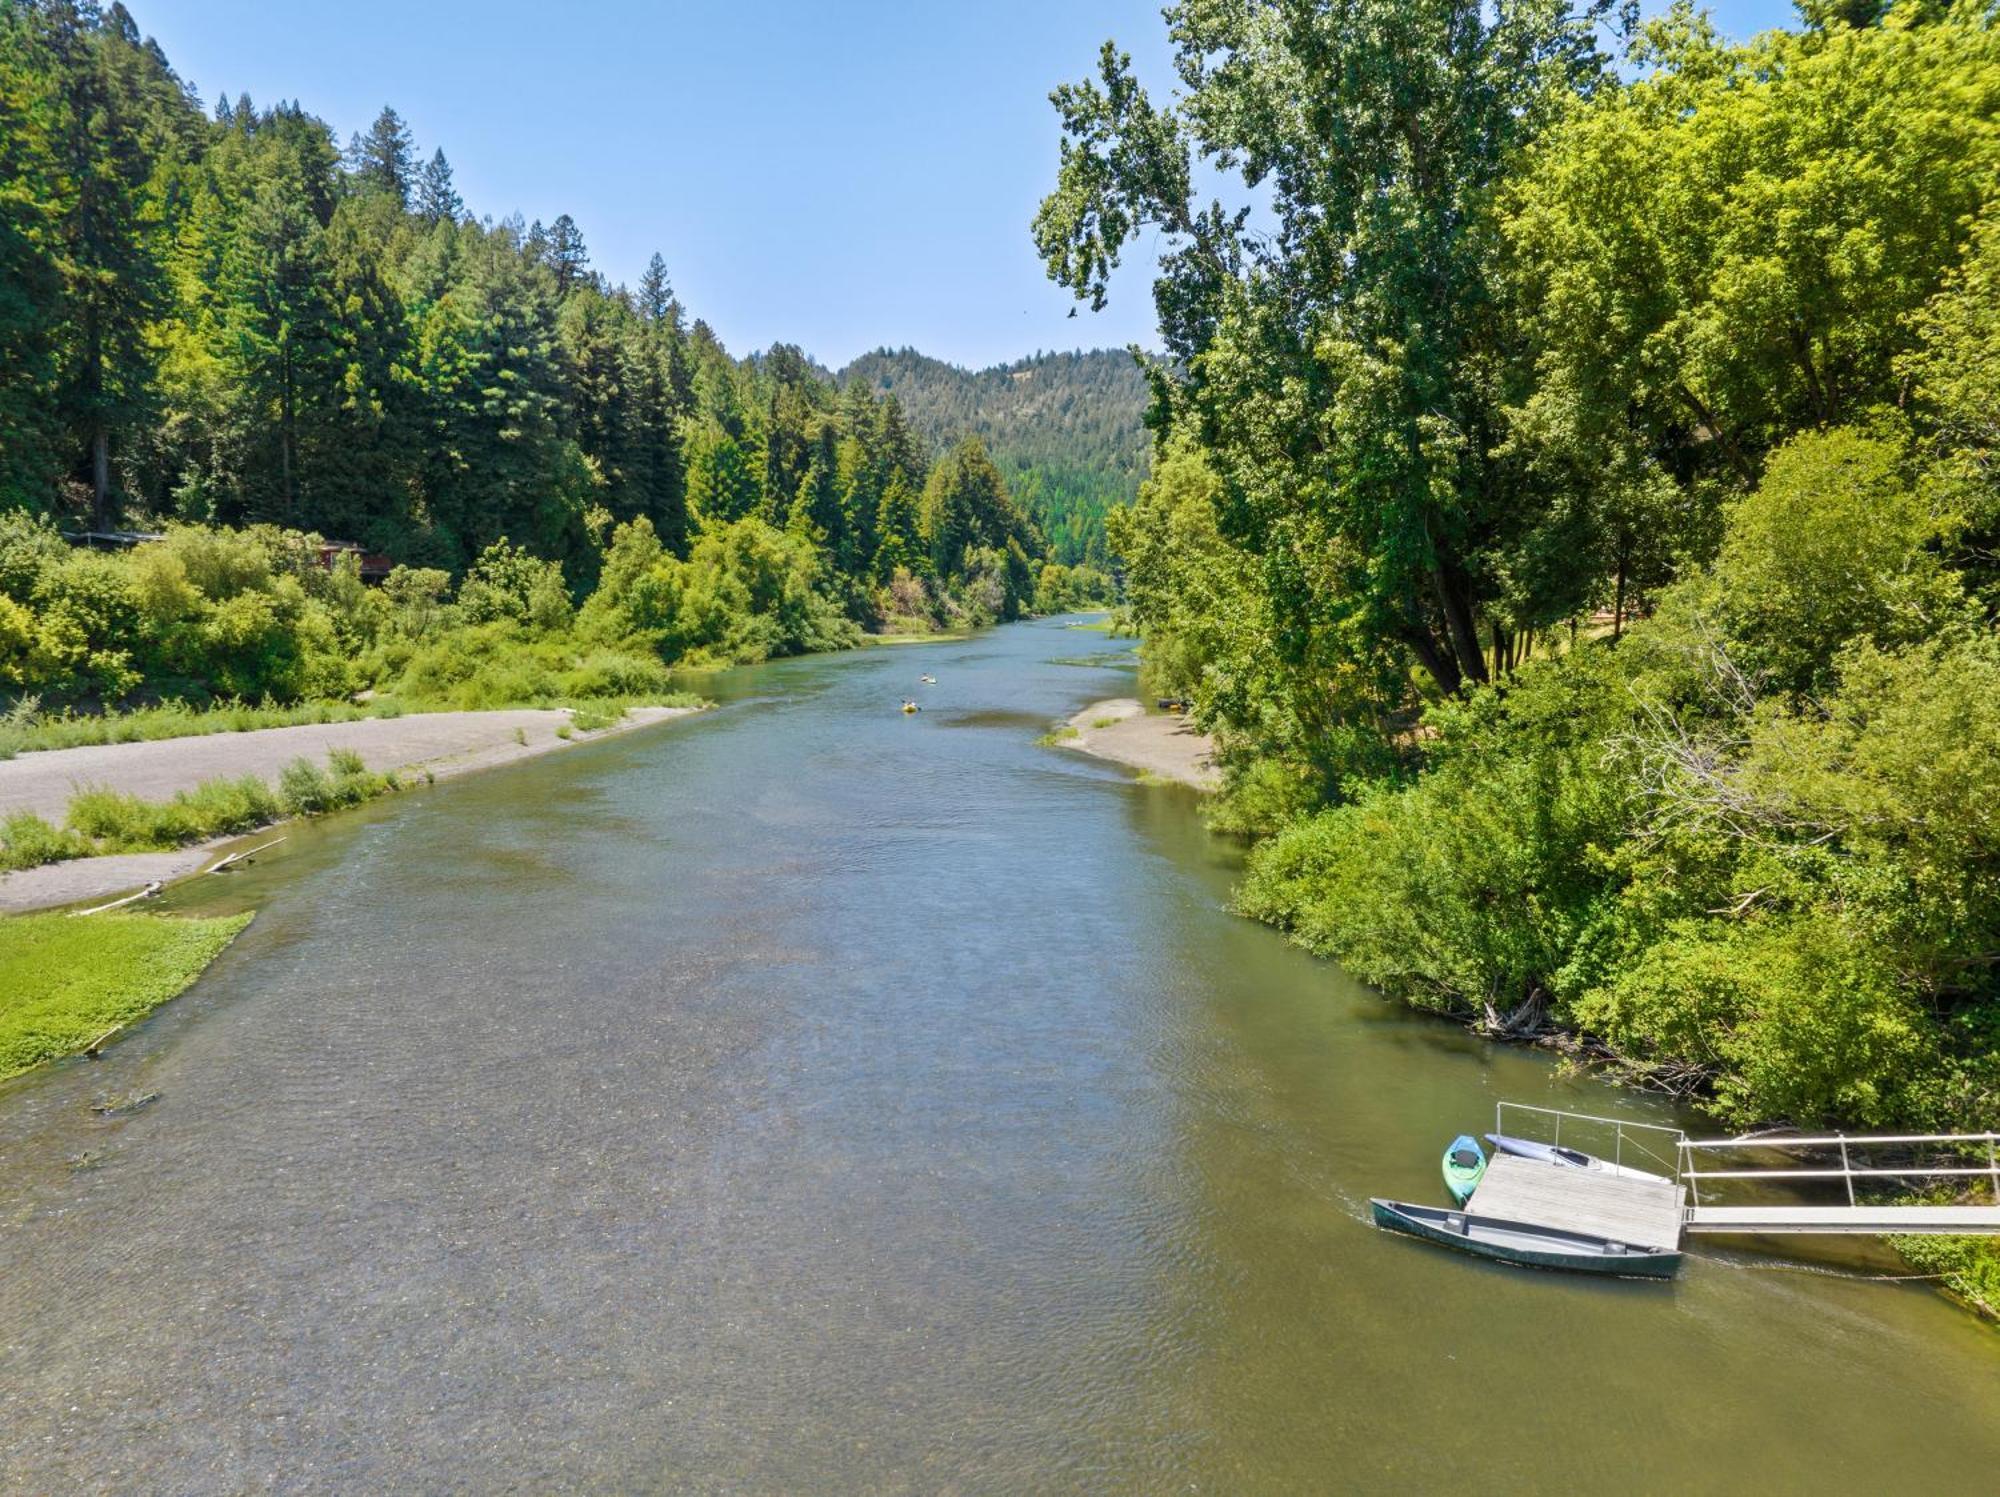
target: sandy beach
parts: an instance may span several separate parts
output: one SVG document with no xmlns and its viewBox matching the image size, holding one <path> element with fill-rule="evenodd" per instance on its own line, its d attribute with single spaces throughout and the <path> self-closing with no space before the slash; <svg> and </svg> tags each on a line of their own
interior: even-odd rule
<svg viewBox="0 0 2000 1497">
<path fill-rule="evenodd" d="M 1147 714 L 1141 702 L 1127 697 L 1096 702 L 1067 720 L 1075 736 L 1063 739 L 1062 746 L 1208 791 L 1220 788 L 1221 776 L 1214 762 L 1215 746 L 1213 739 L 1195 730 L 1178 716 Z"/>
</svg>

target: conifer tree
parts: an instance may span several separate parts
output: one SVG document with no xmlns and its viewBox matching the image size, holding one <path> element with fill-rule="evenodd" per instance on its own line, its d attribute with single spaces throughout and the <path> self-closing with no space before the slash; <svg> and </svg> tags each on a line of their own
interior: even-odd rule
<svg viewBox="0 0 2000 1497">
<path fill-rule="evenodd" d="M 57 153 L 72 191 L 64 205 L 59 242 L 66 284 L 66 337 L 55 407 L 89 478 L 94 524 L 103 529 L 113 524 L 112 463 L 114 438 L 143 419 L 150 403 L 156 355 L 146 335 L 164 294 L 157 239 L 158 220 L 145 191 L 152 169 L 140 77 L 149 60 L 120 26 L 107 26 L 71 0 L 52 0 L 42 11 L 59 90 Z"/>
<path fill-rule="evenodd" d="M 463 201 L 455 189 L 452 170 L 443 151 L 439 147 L 422 170 L 417 185 L 415 206 L 418 213 L 433 224 L 446 221 L 455 221 L 463 214 Z"/>
<path fill-rule="evenodd" d="M 49 55 L 22 11 L 0 6 L 0 505 L 46 506 L 60 462 L 48 403 L 55 379 L 62 281 L 57 255 L 59 222 L 55 209 L 66 187 L 56 154 L 60 105 Z"/>
<path fill-rule="evenodd" d="M 565 296 L 583 280 L 589 261 L 582 234 L 569 214 L 559 216 L 547 232 L 547 262 L 555 273 L 557 296 Z"/>
<path fill-rule="evenodd" d="M 877 545 L 871 572 L 878 583 L 887 583 L 899 567 L 921 575 L 930 572 L 930 559 L 919 537 L 919 497 L 900 471 L 892 475 L 882 493 L 875 525 Z"/>
<path fill-rule="evenodd" d="M 351 169 L 359 182 L 392 195 L 400 205 L 408 205 L 414 183 L 414 145 L 410 131 L 394 109 L 386 104 L 366 134 L 356 137 L 351 149 Z"/>
<path fill-rule="evenodd" d="M 680 435 L 683 415 L 688 409 L 688 392 L 679 305 L 673 298 L 663 258 L 655 252 L 642 277 L 636 305 L 640 326 L 628 359 L 633 372 L 634 474 L 644 494 L 643 504 L 662 543 L 677 555 L 685 553 L 689 525 L 686 475 Z"/>
<path fill-rule="evenodd" d="M 704 526 L 725 525 L 758 511 L 759 489 L 756 473 L 738 442 L 717 426 L 705 424 L 689 437 L 686 448 L 688 504 L 694 518 Z"/>
<path fill-rule="evenodd" d="M 641 280 L 638 301 L 639 314 L 649 323 L 659 323 L 666 319 L 674 298 L 663 257 L 656 251 L 651 255 Z"/>
<path fill-rule="evenodd" d="M 305 162 L 280 150 L 267 162 L 224 263 L 225 335 L 240 419 L 264 434 L 261 477 L 246 496 L 256 517 L 300 523 L 303 431 L 309 424 L 308 408 L 333 377 L 333 300 L 322 232 L 312 207 Z"/>
</svg>

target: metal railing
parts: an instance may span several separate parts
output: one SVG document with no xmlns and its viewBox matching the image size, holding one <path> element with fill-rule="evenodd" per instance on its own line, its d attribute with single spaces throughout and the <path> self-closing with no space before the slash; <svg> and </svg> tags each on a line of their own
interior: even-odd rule
<svg viewBox="0 0 2000 1497">
<path fill-rule="evenodd" d="M 1855 1186 L 1856 1180 L 1986 1177 L 1990 1182 L 1995 1206 L 2000 1206 L 2000 1134 L 1990 1132 L 1966 1134 L 1850 1135 L 1800 1136 L 1768 1135 L 1709 1140 L 1680 1139 L 1677 1154 L 1676 1177 L 1688 1185 L 1694 1207 L 1701 1206 L 1701 1181 L 1750 1180 L 1774 1182 L 1834 1179 L 1844 1182 L 1849 1207 L 1859 1207 Z M 1790 1167 L 1769 1165 L 1746 1169 L 1696 1169 L 1695 1156 L 1698 1151 L 1838 1148 L 1839 1167 Z M 1892 1169 L 1854 1164 L 1852 1150 L 1889 1146 L 1907 1147 L 1917 1145 L 1964 1150 L 1985 1146 L 1986 1164 L 1969 1166 L 1921 1163 Z"/>
<path fill-rule="evenodd" d="M 1611 1162 L 1624 1168 L 1626 1150 L 1630 1149 L 1667 1172 L 1670 1178 L 1679 1179 L 1679 1153 L 1671 1160 L 1649 1148 L 1641 1139 L 1627 1134 L 1665 1135 L 1671 1142 L 1665 1146 L 1677 1148 L 1686 1141 L 1684 1131 L 1676 1127 L 1499 1100 L 1496 1104 L 1495 1133 L 1534 1138 L 1534 1134 L 1508 1128 L 1506 1120 L 1510 1112 L 1530 1114 L 1537 1119 L 1553 1119 L 1552 1137 L 1537 1140 L 1561 1147 L 1564 1120 L 1571 1122 L 1573 1140 L 1579 1124 L 1612 1129 L 1613 1150 Z"/>
</svg>

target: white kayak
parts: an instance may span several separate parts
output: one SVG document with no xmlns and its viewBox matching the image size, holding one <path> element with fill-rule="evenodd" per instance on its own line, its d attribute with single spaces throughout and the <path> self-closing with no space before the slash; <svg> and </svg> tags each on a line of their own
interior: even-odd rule
<svg viewBox="0 0 2000 1497">
<path fill-rule="evenodd" d="M 1667 1183 L 1672 1183 L 1669 1177 L 1610 1162 L 1572 1148 L 1497 1134 L 1487 1134 L 1486 1138 L 1497 1151 L 1558 1166 L 1596 1171 L 1618 1177 Z"/>
</svg>

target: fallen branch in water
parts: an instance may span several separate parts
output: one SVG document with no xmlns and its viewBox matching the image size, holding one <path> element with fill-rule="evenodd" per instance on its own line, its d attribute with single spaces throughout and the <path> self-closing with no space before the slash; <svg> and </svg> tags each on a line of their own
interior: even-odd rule
<svg viewBox="0 0 2000 1497">
<path fill-rule="evenodd" d="M 163 884 L 159 881 L 153 881 L 138 892 L 96 907 L 84 910 L 70 912 L 70 918 L 93 915 L 109 911 L 142 900 L 156 897 L 162 892 Z"/>
<path fill-rule="evenodd" d="M 279 837 L 253 848 L 228 855 L 206 870 L 207 874 L 216 874 L 226 871 L 234 864 L 248 860 L 256 854 L 282 843 L 288 838 Z"/>
</svg>

